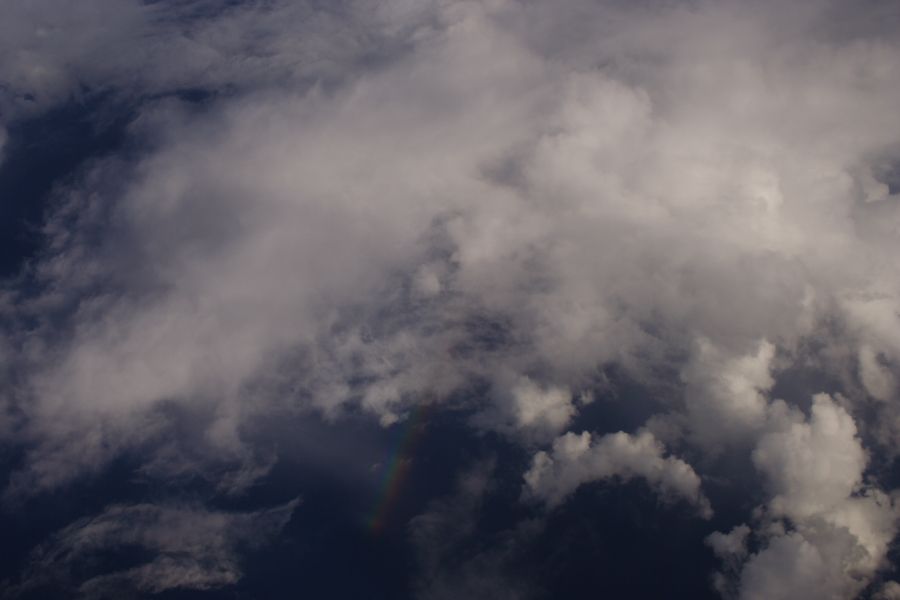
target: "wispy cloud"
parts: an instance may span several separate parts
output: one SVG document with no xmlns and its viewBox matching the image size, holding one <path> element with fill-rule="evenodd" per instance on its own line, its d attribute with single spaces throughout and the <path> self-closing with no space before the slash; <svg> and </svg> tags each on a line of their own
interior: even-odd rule
<svg viewBox="0 0 900 600">
<path fill-rule="evenodd" d="M 209 510 L 199 506 L 170 506 L 147 504 L 110 506 L 98 515 L 80 520 L 66 527 L 35 550 L 21 582 L 4 590 L 11 597 L 48 589 L 61 590 L 84 598 L 129 597 L 138 593 L 153 594 L 168 590 L 206 590 L 237 582 L 242 576 L 238 550 L 269 543 L 289 521 L 299 501 L 295 500 L 281 506 L 253 513 L 234 513 Z M 84 578 L 81 574 L 90 573 L 93 565 L 104 555 L 121 557 L 124 562 L 133 564 L 114 571 Z"/>
</svg>

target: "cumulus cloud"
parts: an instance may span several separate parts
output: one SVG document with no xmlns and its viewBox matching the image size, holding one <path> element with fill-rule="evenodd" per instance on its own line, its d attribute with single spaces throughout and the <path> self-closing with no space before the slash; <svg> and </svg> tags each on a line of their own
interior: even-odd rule
<svg viewBox="0 0 900 600">
<path fill-rule="evenodd" d="M 494 403 L 474 418 L 475 424 L 485 428 L 500 431 L 512 436 L 532 440 L 549 441 L 565 429 L 577 412 L 576 402 L 570 391 L 564 388 L 551 385 L 543 388 L 525 375 L 512 378 L 497 377 L 494 394 Z"/>
<path fill-rule="evenodd" d="M 711 547 L 716 556 L 723 559 L 743 558 L 747 553 L 747 538 L 751 531 L 749 527 L 745 525 L 739 525 L 726 534 L 719 532 L 715 532 L 709 535 L 706 540 L 707 544 Z"/>
<path fill-rule="evenodd" d="M 683 498 L 709 515 L 698 472 L 662 447 L 749 453 L 767 488 L 766 521 L 790 520 L 794 528 L 772 537 L 754 524 L 765 546 L 749 554 L 739 581 L 748 598 L 809 586 L 825 596 L 846 597 L 879 567 L 894 530 L 891 501 L 879 485 L 865 481 L 869 439 L 888 455 L 900 453 L 897 396 L 900 356 L 900 190 L 900 85 L 896 11 L 878 1 L 855 10 L 827 0 L 673 3 L 466 1 L 336 2 L 326 11 L 316 2 L 13 2 L 0 6 L 0 132 L 57 106 L 95 98 L 127 108 L 127 150 L 95 158 L 54 192 L 43 228 L 44 247 L 3 290 L 1 435 L 22 453 L 5 494 L 18 499 L 59 488 L 137 448 L 153 477 L 229 463 L 224 489 L 239 489 L 265 473 L 274 460 L 249 426 L 261 415 L 313 411 L 331 420 L 359 411 L 388 426 L 404 419 L 421 403 L 467 411 L 472 425 L 533 447 L 554 440 L 552 450 L 537 453 L 525 479 L 531 493 L 553 505 L 590 480 L 640 477 L 667 497 Z M 606 367 L 614 367 L 655 394 L 658 411 L 636 435 L 564 433 L 580 415 L 578 399 L 599 391 Z M 804 370 L 822 379 L 834 373 L 845 400 L 816 397 L 808 420 L 798 408 L 825 385 L 773 402 L 779 380 Z M 171 411 L 191 412 L 182 425 L 203 450 L 189 460 L 170 441 Z M 716 551 L 738 542 L 709 537 Z M 844 565 L 853 575 L 818 575 Z"/>
<path fill-rule="evenodd" d="M 747 13 L 738 7 L 709 5 L 698 13 L 599 5 L 587 10 L 587 20 L 616 16 L 636 39 L 601 42 L 597 36 L 575 36 L 559 62 L 542 54 L 555 33 L 520 20 L 532 10 L 549 29 L 560 21 L 536 6 L 502 3 L 447 3 L 413 12 L 390 3 L 374 22 L 382 29 L 360 52 L 377 53 L 404 31 L 409 48 L 364 71 L 345 58 L 342 85 L 260 84 L 200 119 L 173 103 L 149 103 L 133 126 L 136 136 L 153 130 L 157 149 L 133 165 L 99 164 L 91 177 L 110 184 L 107 196 L 74 191 L 48 229 L 52 251 L 38 266 L 49 293 L 22 306 L 46 315 L 48 302 L 73 303 L 85 289 L 103 290 L 68 316 L 73 332 L 61 339 L 47 333 L 27 385 L 29 427 L 38 444 L 100 418 L 112 433 L 162 399 L 215 397 L 218 425 L 212 438 L 227 445 L 252 402 L 240 397 L 248 382 L 268 375 L 282 358 L 314 361 L 296 367 L 305 403 L 332 412 L 355 401 L 390 424 L 420 395 L 445 396 L 474 379 L 520 374 L 544 389 L 569 389 L 574 395 L 590 385 L 597 365 L 616 362 L 645 378 L 689 342 L 694 366 L 687 367 L 688 419 L 699 438 L 758 423 L 772 345 L 750 350 L 761 338 L 794 345 L 831 303 L 876 281 L 892 281 L 867 258 L 876 239 L 856 234 L 869 203 L 859 204 L 853 187 L 860 159 L 886 150 L 893 121 L 871 121 L 896 93 L 892 80 L 873 67 L 864 95 L 853 78 L 862 65 L 886 63 L 896 50 L 886 42 L 831 48 L 843 68 L 815 80 L 827 67 L 803 37 L 768 40 L 765 11 L 741 24 L 735 50 L 711 34 L 655 40 L 647 36 L 669 22 L 689 32 L 708 22 L 730 29 Z M 191 21 L 203 40 L 207 29 L 236 36 L 231 20 L 259 29 L 275 64 L 307 50 L 282 45 L 278 23 L 298 20 L 290 8 L 279 4 L 265 10 L 235 9 Z M 516 391 L 493 395 L 502 406 L 497 427 L 517 427 L 522 419 L 563 427 L 565 407 L 529 417 Z M 178 27 L 145 6 L 128 19 L 163 35 Z M 101 223 L 82 223 L 83 230 L 103 230 L 103 243 L 70 227 L 72 215 L 89 222 L 93 205 Z M 337 19 L 348 28 L 368 13 L 350 2 Z M 715 51 L 710 79 L 687 58 Z M 615 67 L 595 68 L 587 55 L 617 55 Z M 467 327 L 472 322 L 495 323 L 498 340 Z M 652 70 L 638 57 L 666 47 Z M 810 85 L 826 105 L 805 110 Z M 789 108 L 799 121 L 786 128 L 777 116 Z M 778 98 L 763 93 L 769 79 L 785 91 Z M 815 131 L 816 147 L 834 149 L 811 154 L 805 145 Z M 803 14 L 788 18 L 785 27 L 806 27 Z M 196 80 L 213 89 L 222 83 L 211 75 Z M 886 253 L 894 242 L 881 236 L 877 247 Z M 852 121 L 855 142 L 841 144 Z M 226 37 L 220 55 L 238 42 Z M 151 90 L 178 87 L 150 81 Z"/>
<path fill-rule="evenodd" d="M 849 597 L 851 591 L 847 589 L 842 577 L 834 572 L 817 547 L 809 542 L 801 535 L 793 533 L 773 539 L 764 552 L 754 556 L 748 563 L 743 573 L 740 597 L 748 599 L 827 598 Z"/>
<path fill-rule="evenodd" d="M 804 518 L 830 509 L 850 496 L 851 492 L 859 486 L 867 457 L 856 436 L 857 429 L 851 416 L 826 395 L 820 394 L 814 398 L 809 422 L 787 423 L 785 430 L 769 433 L 763 436 L 753 453 L 754 463 L 765 475 L 774 496 L 770 503 L 773 511 L 796 518 Z"/>
<path fill-rule="evenodd" d="M 747 559 L 740 573 L 738 596 L 743 599 L 782 598 L 852 598 L 864 588 L 878 569 L 884 566 L 889 545 L 897 530 L 897 510 L 893 499 L 877 488 L 862 482 L 867 456 L 860 443 L 853 418 L 827 394 L 814 397 L 808 421 L 797 414 L 781 415 L 773 421 L 776 430 L 763 435 L 753 453 L 754 462 L 765 478 L 771 497 L 761 514 L 760 532 L 762 548 Z M 713 534 L 707 541 L 727 564 L 747 555 L 743 542 L 750 530 L 742 525 L 727 535 Z M 788 410 L 780 403 L 774 403 L 772 412 Z M 740 537 L 740 544 L 734 544 L 736 532 Z"/>
<path fill-rule="evenodd" d="M 712 515 L 711 505 L 702 492 L 700 479 L 689 464 L 675 457 L 664 457 L 664 448 L 649 432 L 643 431 L 634 436 L 621 432 L 601 436 L 595 442 L 587 431 L 581 434 L 567 433 L 554 441 L 551 453 L 541 451 L 534 456 L 531 467 L 525 474 L 526 489 L 529 494 L 551 506 L 556 506 L 583 484 L 595 481 L 616 478 L 623 480 L 641 478 L 658 491 L 665 500 L 681 499 L 693 504 L 705 519 Z"/>
<path fill-rule="evenodd" d="M 896 380 L 889 366 L 883 364 L 878 355 L 870 346 L 864 345 L 859 350 L 859 364 L 860 378 L 865 389 L 871 396 L 879 400 L 887 401 L 896 396 Z"/>
<path fill-rule="evenodd" d="M 884 584 L 875 596 L 875 600 L 894 600 L 900 597 L 900 584 L 894 581 L 889 581 Z"/>
<path fill-rule="evenodd" d="M 708 447 L 744 441 L 758 433 L 765 422 L 768 402 L 767 393 L 775 382 L 770 373 L 775 351 L 774 345 L 765 340 L 760 343 L 755 351 L 744 355 L 732 356 L 712 346 L 708 340 L 699 339 L 691 360 L 682 372 L 682 378 L 685 382 L 685 414 L 683 420 L 689 430 L 688 434 L 700 444 Z"/>
</svg>

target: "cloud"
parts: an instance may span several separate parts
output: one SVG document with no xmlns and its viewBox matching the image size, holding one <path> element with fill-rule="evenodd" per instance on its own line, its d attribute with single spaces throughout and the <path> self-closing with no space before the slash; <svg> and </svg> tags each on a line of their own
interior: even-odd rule
<svg viewBox="0 0 900 600">
<path fill-rule="evenodd" d="M 143 3 L 91 0 L 75 5 L 57 0 L 41 0 L 37 2 L 11 2 L 3 5 L 3 55 L 0 65 L 4 83 L 0 101 L 12 118 L 42 110 L 71 98 L 100 90 L 128 96 L 167 93 L 182 90 L 224 91 L 230 88 L 244 89 L 341 78 L 375 45 L 387 53 L 395 38 L 404 39 L 432 11 L 428 2 L 414 8 L 403 2 L 392 2 L 380 7 L 368 7 L 359 2 L 345 1 L 334 3 L 332 10 L 322 11 L 313 2 L 233 3 L 205 0 L 190 5 L 172 1 Z M 303 36 L 288 36 L 286 24 Z M 118 52 L 107 52 L 113 46 Z"/>
<path fill-rule="evenodd" d="M 51 586 L 87 598 L 101 598 L 111 595 L 154 594 L 169 590 L 209 590 L 233 584 L 242 577 L 239 552 L 270 542 L 289 521 L 299 501 L 295 500 L 278 507 L 251 513 L 233 513 L 208 510 L 202 507 L 146 504 L 110 506 L 98 515 L 80 520 L 68 526 L 34 550 L 22 582 L 6 590 L 12 597 Z M 109 552 L 125 553 L 139 551 L 138 564 L 110 572 L 96 574 L 82 580 L 77 574 Z"/>
<path fill-rule="evenodd" d="M 288 401 L 334 414 L 357 403 L 389 424 L 404 415 L 418 396 L 448 397 L 474 380 L 527 378 L 544 390 L 590 388 L 597 365 L 616 363 L 648 380 L 678 352 L 687 351 L 688 419 L 698 440 L 758 423 L 774 347 L 795 347 L 851 291 L 890 280 L 866 257 L 890 252 L 893 239 L 865 236 L 857 226 L 872 203 L 860 204 L 854 187 L 861 160 L 889 149 L 894 84 L 883 72 L 896 50 L 884 41 L 829 46 L 827 62 L 805 32 L 805 12 L 784 21 L 799 37 L 766 34 L 767 14 L 710 4 L 697 13 L 569 3 L 560 18 L 511 2 L 480 4 L 459 2 L 409 11 L 392 2 L 377 14 L 371 40 L 358 39 L 360 57 L 396 49 L 368 68 L 351 56 L 333 63 L 340 76 L 330 84 L 324 75 L 241 81 L 241 77 L 277 72 L 289 58 L 309 52 L 288 42 L 283 24 L 320 19 L 354 31 L 370 12 L 350 2 L 330 18 L 305 7 L 235 8 L 179 21 L 146 7 L 122 19 L 161 36 L 206 43 L 193 54 L 222 57 L 223 67 L 191 80 L 210 89 L 233 84 L 244 90 L 199 115 L 176 100 L 145 102 L 131 128 L 135 138 L 155 140 L 151 151 L 131 162 L 103 161 L 85 181 L 103 182 L 106 190 L 72 189 L 47 227 L 49 252 L 36 266 L 47 294 L 18 304 L 22 319 L 55 311 L 70 327 L 38 329 L 41 349 L 26 358 L 27 436 L 44 451 L 98 420 L 123 440 L 158 402 L 203 398 L 217 406 L 211 442 L 233 446 L 241 436 L 234 426 L 269 402 Z M 574 35 L 557 61 L 543 54 L 565 17 L 578 8 L 591 23 L 614 15 L 635 38 Z M 248 398 L 245 389 L 287 361 L 295 360 L 296 398 Z M 499 428 L 531 427 L 515 392 L 495 394 L 486 410 Z M 497 323 L 503 338 L 491 342 L 469 324 Z M 538 419 L 559 430 L 568 409 L 561 405 Z M 149 76 L 139 84 L 160 93 L 182 85 Z M 614 68 L 597 68 L 584 58 L 591 54 L 617 56 Z M 741 42 L 731 49 L 710 32 L 717 26 Z M 693 35 L 654 40 L 665 24 Z M 852 74 L 872 63 L 864 92 Z M 531 11 L 543 19 L 532 29 L 520 19 Z M 693 61 L 715 50 L 705 72 Z M 66 478 L 46 474 L 38 488 Z M 118 79 L 89 72 L 116 88 Z M 829 151 L 807 152 L 809 140 Z M 765 94 L 768 80 L 783 93 Z M 797 115 L 789 127 L 779 115 Z"/>
<path fill-rule="evenodd" d="M 889 581 L 882 586 L 875 596 L 876 600 L 895 600 L 896 598 L 900 598 L 900 584 L 894 581 Z"/>
<path fill-rule="evenodd" d="M 741 599 L 855 597 L 885 564 L 888 548 L 897 531 L 897 510 L 893 499 L 874 486 L 862 484 L 867 460 L 852 417 L 827 394 L 814 396 L 808 421 L 796 414 L 782 414 L 772 421 L 775 430 L 763 435 L 753 453 L 754 463 L 764 476 L 771 497 L 760 516 L 759 532 L 762 548 L 748 558 L 741 569 L 735 567 L 734 559 L 742 559 L 746 552 L 741 544 L 738 552 L 726 552 L 737 530 L 744 539 L 750 529 L 743 525 L 727 536 L 716 534 L 707 539 L 717 554 L 731 563 L 730 569 L 741 573 L 738 594 Z M 787 410 L 780 402 L 770 408 L 775 413 Z"/>
<path fill-rule="evenodd" d="M 524 476 L 528 493 L 552 507 L 560 503 L 584 483 L 613 478 L 628 480 L 636 477 L 644 479 L 667 500 L 682 499 L 694 505 L 702 517 L 709 518 L 712 514 L 711 506 L 700 488 L 700 479 L 689 464 L 675 457 L 664 457 L 664 448 L 650 432 L 644 431 L 632 436 L 623 432 L 602 436 L 594 442 L 590 433 L 584 432 L 579 435 L 568 433 L 554 441 L 551 453 L 541 451 L 534 456 L 531 467 Z"/>
<path fill-rule="evenodd" d="M 565 429 L 577 412 L 577 407 L 570 391 L 564 388 L 551 385 L 543 388 L 526 376 L 514 377 L 495 377 L 495 388 L 502 388 L 494 391 L 493 403 L 473 419 L 475 424 L 486 429 L 500 431 L 512 436 L 530 440 L 549 441 Z"/>
<path fill-rule="evenodd" d="M 733 558 L 742 559 L 747 553 L 747 538 L 751 531 L 749 527 L 745 525 L 739 525 L 734 528 L 727 535 L 719 532 L 714 532 L 707 537 L 706 542 L 713 550 L 717 557 L 724 559 L 729 559 Z"/>
<path fill-rule="evenodd" d="M 763 436 L 753 453 L 753 459 L 756 466 L 767 478 L 770 489 L 775 495 L 770 504 L 774 512 L 797 518 L 804 518 L 816 513 L 827 511 L 846 499 L 860 484 L 867 457 L 856 436 L 857 431 L 852 417 L 824 393 L 814 397 L 809 422 L 785 424 L 785 430 L 769 433 Z"/>
<path fill-rule="evenodd" d="M 879 400 L 888 401 L 896 395 L 896 380 L 889 367 L 880 362 L 878 356 L 870 346 L 862 346 L 859 350 L 859 364 L 860 378 L 865 389 L 871 396 Z"/>
<path fill-rule="evenodd" d="M 85 162 L 75 178 L 56 186 L 43 229 L 44 247 L 3 290 L 1 435 L 21 452 L 5 496 L 20 499 L 58 489 L 136 449 L 146 472 L 163 482 L 185 471 L 210 469 L 228 490 L 246 487 L 275 460 L 254 424 L 265 415 L 318 413 L 333 421 L 359 411 L 386 426 L 406 418 L 419 403 L 467 411 L 475 428 L 500 432 L 528 449 L 556 438 L 551 450 L 537 453 L 526 480 L 530 492 L 553 505 L 590 480 L 641 477 L 666 497 L 683 498 L 708 515 L 698 471 L 662 449 L 741 454 L 760 471 L 769 500 L 753 531 L 764 543 L 748 553 L 740 585 L 750 597 L 803 588 L 846 597 L 877 569 L 895 529 L 886 486 L 865 480 L 869 454 L 900 452 L 896 399 L 900 340 L 900 200 L 895 173 L 900 160 L 898 15 L 884 2 L 853 10 L 825 0 L 743 3 L 440 1 L 336 2 L 327 11 L 314 2 L 40 2 L 5 2 L 0 10 L 0 128 L 14 141 L 17 124 L 60 105 L 96 97 L 131 114 L 124 147 Z M 563 433 L 579 419 L 578 398 L 598 390 L 608 367 L 647 387 L 656 402 L 640 433 Z M 817 388 L 780 396 L 786 373 L 810 372 Z M 844 399 L 817 397 L 808 419 L 799 410 L 835 374 Z M 168 439 L 178 423 L 201 450 L 188 457 Z M 855 575 L 819 577 L 837 565 L 853 567 Z M 768 525 L 787 520 L 794 526 L 770 535 Z M 192 418 L 176 421 L 166 411 L 186 411 Z"/>
<path fill-rule="evenodd" d="M 765 340 L 760 342 L 755 352 L 739 356 L 725 355 L 706 340 L 699 339 L 691 361 L 682 371 L 682 378 L 685 382 L 686 408 L 685 422 L 690 429 L 689 435 L 705 447 L 739 442 L 757 434 L 765 422 L 768 402 L 766 394 L 774 384 L 771 371 L 775 350 L 774 345 Z"/>
<path fill-rule="evenodd" d="M 751 528 L 744 524 L 734 527 L 729 533 L 714 532 L 707 536 L 704 541 L 712 549 L 713 553 L 721 562 L 722 570 L 713 574 L 711 580 L 712 587 L 724 598 L 734 598 L 738 596 L 739 575 L 749 553 L 748 540 L 752 532 Z"/>
<path fill-rule="evenodd" d="M 764 551 L 750 560 L 744 570 L 740 597 L 749 600 L 768 598 L 776 599 L 803 598 L 850 597 L 851 592 L 834 572 L 817 547 L 796 533 L 775 538 Z"/>
</svg>

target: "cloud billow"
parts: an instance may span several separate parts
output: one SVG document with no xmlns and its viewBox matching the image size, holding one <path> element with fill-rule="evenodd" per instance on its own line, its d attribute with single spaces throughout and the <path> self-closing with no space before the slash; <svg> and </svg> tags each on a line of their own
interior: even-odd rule
<svg viewBox="0 0 900 600">
<path fill-rule="evenodd" d="M 385 427 L 402 422 L 422 404 L 466 414 L 467 427 L 512 444 L 532 460 L 517 476 L 524 493 L 553 510 L 584 483 L 635 478 L 706 517 L 720 513 L 704 479 L 714 457 L 740 456 L 760 479 L 757 510 L 705 539 L 723 565 L 714 582 L 721 594 L 744 598 L 850 598 L 880 581 L 897 525 L 892 483 L 866 469 L 898 455 L 897 366 L 900 362 L 900 195 L 896 178 L 900 157 L 900 15 L 885 1 L 854 9 L 828 1 L 667 3 L 474 1 L 298 3 L 58 2 L 9 2 L 0 11 L 0 161 L 15 148 L 16 124 L 91 95 L 130 109 L 125 146 L 83 162 L 76 175 L 55 185 L 42 228 L 42 247 L 2 289 L 0 437 L 21 452 L 3 493 L 8 508 L 94 475 L 126 453 L 140 453 L 145 473 L 166 482 L 190 472 L 216 482 L 217 493 L 239 495 L 268 473 L 275 459 L 256 423 L 270 414 L 313 415 L 330 423 L 361 415 Z M 602 373 L 612 366 L 656 395 L 641 429 L 617 432 L 601 422 L 575 430 L 579 415 L 601 410 L 615 393 Z M 229 550 L 220 550 L 228 577 L 177 567 L 207 587 L 238 580 Z M 812 374 L 812 388 L 781 396 L 784 382 L 799 371 Z M 170 442 L 176 427 L 194 451 Z M 173 410 L 193 415 L 179 424 L 165 415 Z"/>
</svg>

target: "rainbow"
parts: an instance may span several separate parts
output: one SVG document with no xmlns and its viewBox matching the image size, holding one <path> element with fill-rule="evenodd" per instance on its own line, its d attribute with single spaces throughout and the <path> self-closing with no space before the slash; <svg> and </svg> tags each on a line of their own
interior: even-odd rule
<svg viewBox="0 0 900 600">
<path fill-rule="evenodd" d="M 391 451 L 379 488 L 376 502 L 367 521 L 367 527 L 371 534 L 380 534 L 386 525 L 389 516 L 399 497 L 412 465 L 412 456 L 425 430 L 425 421 L 431 404 L 418 404 L 403 426 L 398 442 Z"/>
</svg>

